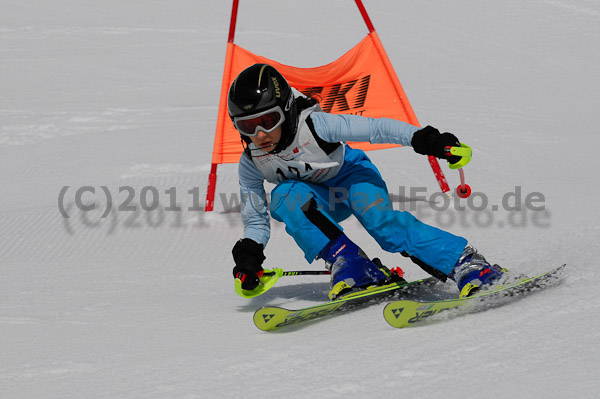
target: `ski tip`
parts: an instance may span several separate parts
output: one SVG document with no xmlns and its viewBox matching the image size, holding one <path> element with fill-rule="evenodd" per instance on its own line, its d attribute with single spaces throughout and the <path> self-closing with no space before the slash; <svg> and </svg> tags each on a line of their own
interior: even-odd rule
<svg viewBox="0 0 600 399">
<path fill-rule="evenodd" d="M 263 307 L 255 311 L 253 318 L 254 323 L 257 328 L 263 331 L 273 331 L 279 328 L 279 324 L 284 320 L 286 316 L 290 311 L 286 309 L 279 307 Z"/>
</svg>

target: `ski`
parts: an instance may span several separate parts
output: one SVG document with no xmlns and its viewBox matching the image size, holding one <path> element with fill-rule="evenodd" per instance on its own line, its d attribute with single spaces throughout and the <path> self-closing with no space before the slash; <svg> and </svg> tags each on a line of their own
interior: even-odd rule
<svg viewBox="0 0 600 399">
<path fill-rule="evenodd" d="M 562 265 L 552 270 L 534 277 L 527 278 L 488 290 L 470 297 L 458 299 L 428 301 L 414 300 L 399 300 L 391 302 L 384 307 L 384 319 L 392 326 L 398 328 L 404 328 L 427 320 L 440 319 L 438 315 L 442 314 L 446 317 L 459 315 L 483 310 L 502 305 L 526 294 L 552 285 L 558 280 L 566 265 Z"/>
<path fill-rule="evenodd" d="M 435 284 L 438 280 L 432 277 L 405 283 L 393 283 L 356 292 L 332 301 L 300 309 L 288 309 L 276 306 L 259 308 L 254 314 L 254 322 L 257 328 L 264 331 L 272 331 L 303 322 L 320 318 L 331 315 L 336 312 L 370 304 L 400 293 L 408 293 L 424 286 Z"/>
</svg>

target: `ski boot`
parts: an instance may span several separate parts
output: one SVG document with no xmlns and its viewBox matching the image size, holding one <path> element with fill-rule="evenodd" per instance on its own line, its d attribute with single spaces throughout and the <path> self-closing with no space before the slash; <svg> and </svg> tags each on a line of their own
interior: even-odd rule
<svg viewBox="0 0 600 399">
<path fill-rule="evenodd" d="M 476 249 L 471 246 L 467 246 L 464 250 L 449 276 L 449 278 L 455 281 L 460 292 L 459 298 L 471 296 L 483 287 L 484 288 L 498 282 L 508 271 L 498 265 L 492 265 L 485 259 L 483 255 L 479 254 Z"/>
<path fill-rule="evenodd" d="M 372 261 L 386 276 L 386 280 L 383 284 L 398 283 L 407 283 L 407 280 L 404 279 L 404 271 L 398 266 L 391 269 L 384 265 L 379 258 L 373 258 Z"/>
<path fill-rule="evenodd" d="M 384 284 L 391 281 L 391 272 L 386 268 L 388 275 L 367 257 L 365 253 L 344 234 L 341 235 L 329 242 L 323 250 L 319 253 L 318 258 L 324 259 L 328 268 L 332 273 L 329 296 L 332 300 L 337 299 L 354 291 Z M 377 259 L 378 263 L 382 266 L 380 261 Z"/>
</svg>

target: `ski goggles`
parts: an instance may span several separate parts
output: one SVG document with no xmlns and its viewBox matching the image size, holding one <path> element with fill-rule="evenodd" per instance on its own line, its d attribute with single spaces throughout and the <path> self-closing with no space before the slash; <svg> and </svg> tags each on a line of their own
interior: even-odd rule
<svg viewBox="0 0 600 399">
<path fill-rule="evenodd" d="M 233 120 L 234 127 L 244 136 L 253 137 L 257 135 L 259 131 L 263 131 L 266 133 L 270 133 L 283 124 L 285 117 L 280 105 L 259 113 L 241 117 L 234 117 Z"/>
</svg>

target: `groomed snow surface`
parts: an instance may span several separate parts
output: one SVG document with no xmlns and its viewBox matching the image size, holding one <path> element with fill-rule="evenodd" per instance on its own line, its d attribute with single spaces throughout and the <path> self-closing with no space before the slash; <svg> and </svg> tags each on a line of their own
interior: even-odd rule
<svg viewBox="0 0 600 399">
<path fill-rule="evenodd" d="M 535 274 L 566 262 L 569 266 L 560 285 L 501 308 L 402 330 L 391 328 L 383 321 L 381 304 L 278 333 L 262 333 L 252 323 L 253 311 L 263 305 L 305 306 L 325 300 L 329 281 L 324 276 L 283 278 L 272 291 L 251 301 L 237 296 L 233 289 L 231 247 L 242 234 L 240 215 L 236 209 L 237 165 L 220 165 L 215 213 L 201 213 L 209 171 L 231 6 L 231 1 L 84 1 L 0 0 L 0 333 L 0 397 L 5 398 L 295 398 L 382 397 L 425 398 L 596 398 L 598 390 L 600 217 L 597 208 L 600 107 L 600 5 L 596 0 L 404 1 L 365 0 L 366 7 L 420 121 L 451 132 L 475 149 L 472 163 L 464 169 L 468 183 L 478 193 L 464 211 L 445 205 L 426 160 L 408 148 L 371 152 L 397 202 L 428 223 L 467 237 L 489 260 L 525 274 Z M 255 52 L 288 64 L 309 68 L 334 61 L 368 33 L 353 1 L 241 1 L 236 42 Z M 320 261 L 309 265 L 282 226 L 273 221 L 265 266 L 321 270 Z M 424 277 L 426 273 L 397 254 L 384 253 L 355 220 L 347 220 L 342 227 L 370 256 L 379 256 L 387 265 L 403 267 L 409 280 Z M 443 166 L 452 187 L 458 185 L 458 173 Z"/>
</svg>

